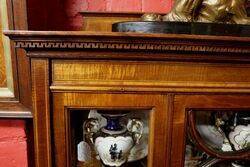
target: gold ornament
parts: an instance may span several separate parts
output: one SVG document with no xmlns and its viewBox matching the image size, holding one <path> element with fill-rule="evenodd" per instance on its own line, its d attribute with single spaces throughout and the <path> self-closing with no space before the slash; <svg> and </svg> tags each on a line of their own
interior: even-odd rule
<svg viewBox="0 0 250 167">
<path fill-rule="evenodd" d="M 169 13 L 164 16 L 163 17 L 163 21 L 172 21 L 193 22 L 197 22 L 218 23 L 225 23 L 246 24 L 250 24 L 250 18 L 247 17 L 247 14 L 245 6 L 246 0 L 176 0 L 173 8 Z"/>
</svg>

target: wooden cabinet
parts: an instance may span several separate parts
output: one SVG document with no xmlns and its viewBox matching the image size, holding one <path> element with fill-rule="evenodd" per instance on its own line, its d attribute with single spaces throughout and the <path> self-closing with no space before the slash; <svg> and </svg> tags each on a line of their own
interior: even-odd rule
<svg viewBox="0 0 250 167">
<path fill-rule="evenodd" d="M 114 110 L 121 109 L 128 109 L 135 112 L 147 111 L 149 116 L 148 153 L 146 160 L 147 167 L 184 166 L 185 156 L 186 139 L 192 131 L 192 112 L 201 111 L 209 112 L 219 110 L 228 111 L 237 110 L 244 110 L 245 113 L 249 113 L 250 105 L 250 38 L 183 35 L 177 35 L 122 33 L 72 32 L 46 32 L 11 31 L 5 32 L 15 43 L 16 47 L 20 47 L 26 50 L 26 55 L 31 58 L 32 95 L 33 99 L 34 130 L 36 166 L 47 167 L 51 166 L 62 167 L 77 166 L 76 141 L 79 137 L 81 122 L 88 117 L 89 110 L 110 109 Z M 224 153 L 218 154 L 202 143 L 198 134 L 194 134 L 197 147 L 213 157 L 222 160 L 249 160 L 249 148 L 232 156 L 228 156 Z"/>
</svg>

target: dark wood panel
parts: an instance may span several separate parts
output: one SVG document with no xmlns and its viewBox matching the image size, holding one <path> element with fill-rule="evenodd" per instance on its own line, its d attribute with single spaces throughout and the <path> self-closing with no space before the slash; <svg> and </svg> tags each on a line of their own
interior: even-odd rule
<svg viewBox="0 0 250 167">
<path fill-rule="evenodd" d="M 16 64 L 12 66 L 14 67 L 14 71 L 16 68 L 17 81 L 19 89 L 19 96 L 17 96 L 20 102 L 26 107 L 31 109 L 31 104 L 32 106 L 31 99 L 31 92 L 30 65 L 30 61 L 28 57 L 26 57 L 24 50 L 16 48 L 14 52 L 16 53 L 12 54 L 17 56 L 15 58 L 12 56 L 15 61 L 16 59 Z M 13 10 L 13 29 L 18 30 L 26 30 L 28 29 L 26 4 L 26 0 L 12 0 Z"/>
</svg>

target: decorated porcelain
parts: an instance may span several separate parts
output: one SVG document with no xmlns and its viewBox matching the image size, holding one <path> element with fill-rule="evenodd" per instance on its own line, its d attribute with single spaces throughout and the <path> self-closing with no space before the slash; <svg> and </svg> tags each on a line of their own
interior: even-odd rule
<svg viewBox="0 0 250 167">
<path fill-rule="evenodd" d="M 129 119 L 127 126 L 121 124 L 121 119 L 128 114 L 127 113 L 111 114 L 106 114 L 105 111 L 100 113 L 107 121 L 106 125 L 101 127 L 98 131 L 96 127 L 100 127 L 99 121 L 93 118 L 86 121 L 84 125 L 88 135 L 87 135 L 90 139 L 90 141 L 94 144 L 96 152 L 97 152 L 102 162 L 105 166 L 113 166 L 118 167 L 122 165 L 127 161 L 130 154 L 131 149 L 137 144 L 138 144 L 141 138 L 143 130 L 143 123 L 137 119 Z M 87 127 L 94 127 L 92 128 L 86 128 Z"/>
<path fill-rule="evenodd" d="M 131 112 L 127 114 L 127 118 L 137 118 L 141 120 L 139 121 L 143 123 L 143 129 L 142 134 L 140 140 L 137 144 L 133 146 L 129 153 L 127 161 L 130 162 L 136 161 L 145 158 L 148 154 L 148 145 L 149 127 L 148 129 L 149 112 L 147 111 L 142 111 L 138 112 Z M 91 110 L 88 117 L 89 119 L 93 119 L 97 121 L 98 123 L 98 125 L 93 125 L 102 127 L 106 125 L 107 124 L 107 120 L 103 117 L 95 110 Z M 122 118 L 121 121 L 124 124 L 130 125 L 132 119 L 129 119 L 127 124 L 127 120 Z M 96 129 L 99 130 L 100 128 Z"/>
<path fill-rule="evenodd" d="M 114 166 L 118 167 L 125 163 L 127 159 L 127 156 L 129 153 L 134 144 L 133 138 L 131 136 L 121 137 L 123 136 L 113 137 L 110 136 L 106 137 L 97 137 L 95 141 L 95 147 L 101 159 L 105 165 Z"/>
<path fill-rule="evenodd" d="M 249 149 L 250 145 L 250 124 L 246 125 L 239 125 L 235 127 L 233 131 L 229 133 L 229 139 L 230 141 L 233 145 L 235 149 L 236 150 L 240 150 L 244 149 L 248 147 Z"/>
</svg>

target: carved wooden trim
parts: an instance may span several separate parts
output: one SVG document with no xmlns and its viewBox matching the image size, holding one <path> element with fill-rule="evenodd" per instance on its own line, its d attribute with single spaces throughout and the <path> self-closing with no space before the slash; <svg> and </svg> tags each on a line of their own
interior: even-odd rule
<svg viewBox="0 0 250 167">
<path fill-rule="evenodd" d="M 51 42 L 43 41 L 45 42 L 39 41 L 40 42 L 32 41 L 16 41 L 15 46 L 19 48 L 30 49 L 34 48 L 41 49 L 103 49 L 122 50 L 126 50 L 147 51 L 175 51 L 196 52 L 213 52 L 219 53 L 217 52 L 230 53 L 250 53 L 250 49 L 248 48 L 231 47 L 217 46 L 210 46 L 202 44 L 198 45 L 188 44 L 182 44 L 174 43 L 176 44 L 166 43 L 156 43 L 158 42 L 152 43 L 146 43 L 143 41 L 137 41 L 137 44 L 134 40 L 133 43 L 118 42 L 112 41 L 114 42 L 103 41 L 105 42 L 93 42 L 89 41 L 77 42 Z"/>
<path fill-rule="evenodd" d="M 73 50 L 71 49 L 84 50 L 90 49 L 95 50 L 101 50 L 124 51 L 145 51 L 160 52 L 175 51 L 181 52 L 224 53 L 237 53 L 248 54 L 250 53 L 250 49 L 249 45 L 250 39 L 249 37 L 233 37 L 223 36 L 219 37 L 217 36 L 195 35 L 173 34 L 153 34 L 133 33 L 87 32 L 55 32 L 51 31 L 45 32 L 19 31 L 6 31 L 5 34 L 15 41 L 16 47 L 24 48 L 24 49 L 33 51 L 37 49 L 42 49 L 46 50 L 51 49 L 55 50 L 62 49 Z"/>
<path fill-rule="evenodd" d="M 166 44 L 150 43 L 126 43 L 118 42 L 120 43 L 110 42 L 90 42 L 86 41 L 82 42 L 21 42 L 17 41 L 15 46 L 19 48 L 30 49 L 34 48 L 45 49 L 102 49 L 123 50 L 135 50 L 146 51 L 150 50 L 159 51 L 182 51 L 203 52 L 221 52 L 226 53 L 224 52 L 233 53 L 250 53 L 250 49 L 244 49 L 235 47 L 229 48 L 230 47 L 216 46 L 208 46 L 202 45 L 196 46 L 192 45 L 172 44 L 164 43 Z"/>
<path fill-rule="evenodd" d="M 0 118 L 31 118 L 33 117 L 31 112 L 30 109 L 29 109 L 20 103 L 18 102 L 13 101 L 15 102 L 0 102 Z"/>
<path fill-rule="evenodd" d="M 61 91 L 70 92 L 75 92 L 79 91 L 84 92 L 95 92 L 96 90 L 100 91 L 109 92 L 135 92 L 140 93 L 151 92 L 155 93 L 156 92 L 170 92 L 195 93 L 199 92 L 208 93 L 219 93 L 217 92 L 224 93 L 250 93 L 250 89 L 249 83 L 228 83 L 226 87 L 223 87 L 223 83 L 216 84 L 214 83 L 200 83 L 192 84 L 194 83 L 189 84 L 182 82 L 183 83 L 177 82 L 160 82 L 159 84 L 152 82 L 144 82 L 144 85 L 140 82 L 136 82 L 126 81 L 125 80 L 126 84 L 120 85 L 120 82 L 116 82 L 94 81 L 86 81 L 85 85 L 77 84 L 68 84 L 66 80 L 65 83 L 53 82 L 50 88 L 52 92 L 63 92 Z"/>
</svg>

